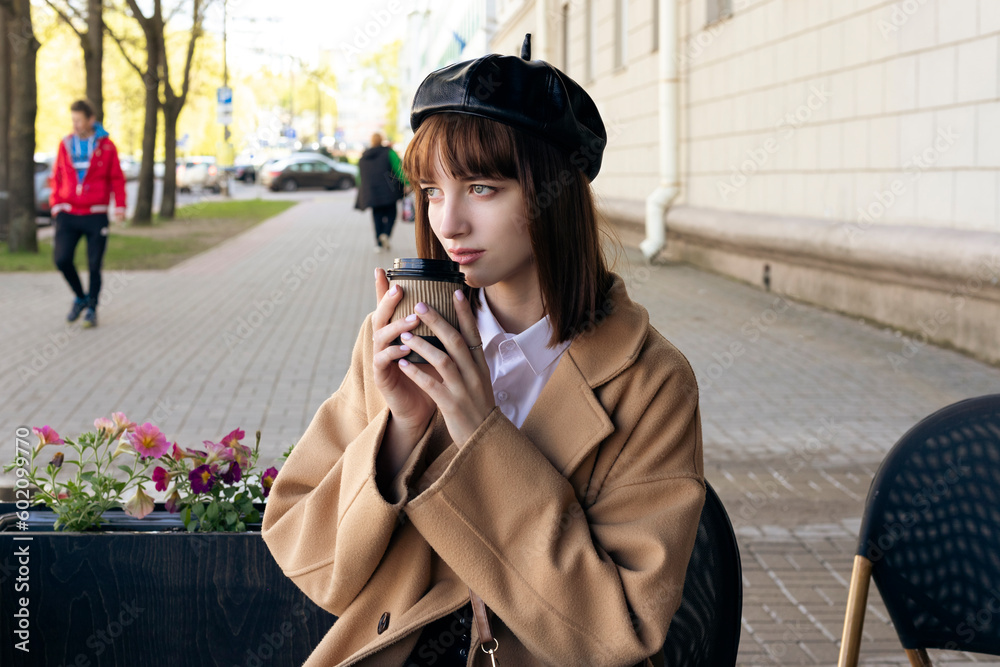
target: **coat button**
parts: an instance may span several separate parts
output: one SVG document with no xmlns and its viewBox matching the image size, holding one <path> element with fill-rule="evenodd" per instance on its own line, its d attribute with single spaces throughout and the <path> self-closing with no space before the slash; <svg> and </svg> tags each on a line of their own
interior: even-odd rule
<svg viewBox="0 0 1000 667">
<path fill-rule="evenodd" d="M 468 657 L 468 649 L 467 649 L 463 647 L 459 651 L 459 656 L 464 659 Z"/>
<path fill-rule="evenodd" d="M 388 611 L 383 613 L 379 621 L 377 629 L 377 633 L 381 634 L 388 628 L 389 620 L 390 615 Z"/>
</svg>

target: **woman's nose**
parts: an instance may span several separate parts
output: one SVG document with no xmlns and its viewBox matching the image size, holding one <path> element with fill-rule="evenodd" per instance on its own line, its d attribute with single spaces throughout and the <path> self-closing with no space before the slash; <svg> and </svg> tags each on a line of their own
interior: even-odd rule
<svg viewBox="0 0 1000 667">
<path fill-rule="evenodd" d="M 447 201 L 442 205 L 441 216 L 440 232 L 443 237 L 448 238 L 452 238 L 463 235 L 467 230 L 467 225 L 465 212 L 459 201 Z"/>
</svg>

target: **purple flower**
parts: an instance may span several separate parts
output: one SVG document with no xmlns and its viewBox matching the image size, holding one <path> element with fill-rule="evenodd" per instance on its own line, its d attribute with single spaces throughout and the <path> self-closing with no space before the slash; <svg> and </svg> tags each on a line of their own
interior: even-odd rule
<svg viewBox="0 0 1000 667">
<path fill-rule="evenodd" d="M 264 498 L 268 497 L 272 486 L 278 473 L 277 469 L 274 467 L 269 467 L 264 473 L 261 479 L 261 483 L 263 490 Z"/>
<path fill-rule="evenodd" d="M 205 493 L 210 492 L 215 482 L 215 476 L 209 465 L 202 465 L 190 471 L 188 475 L 192 490 L 196 493 Z"/>
<path fill-rule="evenodd" d="M 234 461 L 229 464 L 227 471 L 222 474 L 222 479 L 225 484 L 231 485 L 241 480 L 241 468 L 238 462 Z"/>
<path fill-rule="evenodd" d="M 181 497 L 177 489 L 165 500 L 165 509 L 171 513 L 176 513 L 180 511 L 180 505 Z"/>
</svg>

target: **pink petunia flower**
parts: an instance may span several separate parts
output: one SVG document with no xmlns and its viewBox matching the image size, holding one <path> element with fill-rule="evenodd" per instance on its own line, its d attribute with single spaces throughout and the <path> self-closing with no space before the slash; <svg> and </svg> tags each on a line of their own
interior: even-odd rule
<svg viewBox="0 0 1000 667">
<path fill-rule="evenodd" d="M 159 458 L 169 449 L 170 443 L 158 428 L 149 422 L 146 422 L 127 435 L 129 441 L 137 453 L 140 457 Z"/>
<path fill-rule="evenodd" d="M 209 465 L 202 465 L 188 472 L 188 475 L 192 490 L 196 493 L 205 493 L 210 492 L 215 482 L 215 476 Z"/>
<path fill-rule="evenodd" d="M 163 467 L 157 466 L 152 473 L 152 480 L 154 481 L 156 490 L 161 491 L 165 491 L 173 476 Z"/>
<path fill-rule="evenodd" d="M 99 436 L 109 437 L 110 438 L 117 428 L 115 423 L 110 419 L 102 417 L 94 420 L 94 424 Z"/>
<path fill-rule="evenodd" d="M 130 421 L 123 412 L 112 412 L 112 418 L 115 428 L 113 438 L 119 438 L 124 432 L 132 433 L 136 428 L 136 424 Z"/>
<path fill-rule="evenodd" d="M 127 515 L 140 519 L 152 512 L 154 508 L 154 502 L 152 498 L 145 494 L 141 487 L 137 489 L 136 493 L 126 504 L 124 510 Z"/>
<path fill-rule="evenodd" d="M 245 432 L 242 430 L 237 428 L 232 431 L 221 439 L 220 444 L 227 446 L 231 446 L 234 444 L 238 444 L 245 436 Z"/>
<path fill-rule="evenodd" d="M 64 441 L 54 429 L 47 425 L 40 428 L 36 427 L 33 428 L 34 433 L 39 437 L 39 443 L 34 450 L 34 454 L 38 454 L 43 447 L 50 444 L 64 444 Z"/>
<path fill-rule="evenodd" d="M 268 496 L 278 473 L 277 469 L 274 467 L 269 467 L 264 473 L 261 479 L 261 483 L 263 490 L 264 498 L 269 497 Z"/>
</svg>

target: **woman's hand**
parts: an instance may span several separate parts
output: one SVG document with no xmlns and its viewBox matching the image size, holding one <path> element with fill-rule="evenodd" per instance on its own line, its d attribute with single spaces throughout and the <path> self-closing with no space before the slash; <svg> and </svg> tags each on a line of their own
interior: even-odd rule
<svg viewBox="0 0 1000 667">
<path fill-rule="evenodd" d="M 423 433 L 435 410 L 435 403 L 395 363 L 410 352 L 408 345 L 392 345 L 392 341 L 398 336 L 415 328 L 420 320 L 415 316 L 389 323 L 395 309 L 402 297 L 402 288 L 397 285 L 390 290 L 385 271 L 379 268 L 375 271 L 376 291 L 378 304 L 372 318 L 373 330 L 373 364 L 375 383 L 389 406 L 392 420 L 400 431 L 416 435 Z"/>
<path fill-rule="evenodd" d="M 430 369 L 401 360 L 397 364 L 411 381 L 430 397 L 440 410 L 453 440 L 460 447 L 464 445 L 493 409 L 495 404 L 489 371 L 475 319 L 469 302 L 459 289 L 453 296 L 461 330 L 457 330 L 435 310 L 420 302 L 415 307 L 417 316 L 445 346 L 447 352 L 441 351 L 422 338 L 411 334 L 402 334 L 403 341 L 428 362 Z"/>
</svg>

